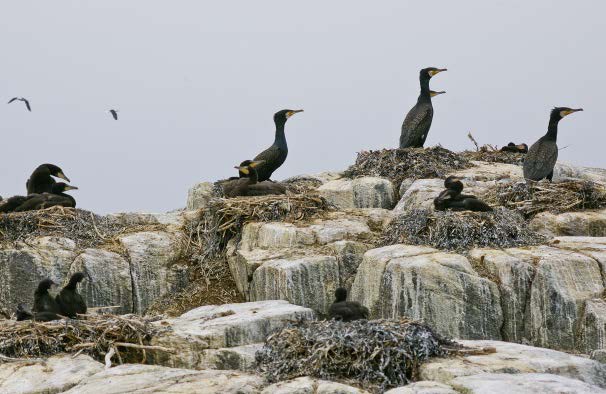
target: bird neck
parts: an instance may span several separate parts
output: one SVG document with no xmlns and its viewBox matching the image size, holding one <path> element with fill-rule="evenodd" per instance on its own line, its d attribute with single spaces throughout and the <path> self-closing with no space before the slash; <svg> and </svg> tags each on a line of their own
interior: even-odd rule
<svg viewBox="0 0 606 394">
<path fill-rule="evenodd" d="M 557 140 L 558 128 L 559 119 L 550 119 L 548 127 L 548 130 L 545 136 L 548 140 L 556 141 Z"/>
<path fill-rule="evenodd" d="M 431 98 L 429 84 L 429 79 L 425 79 L 423 78 L 421 79 L 420 80 L 420 86 L 421 90 L 420 91 L 419 100 L 417 101 L 427 101 L 431 102 Z"/>
<path fill-rule="evenodd" d="M 276 121 L 276 127 L 274 145 L 278 146 L 278 147 L 283 149 L 287 149 L 287 145 L 285 135 L 285 120 L 284 122 L 280 121 Z"/>
<path fill-rule="evenodd" d="M 76 290 L 77 288 L 78 281 L 76 280 L 70 280 L 66 286 L 64 287 L 65 289 Z"/>
<path fill-rule="evenodd" d="M 256 184 L 258 181 L 258 174 L 255 168 L 249 168 L 249 177 L 248 175 L 249 180 L 248 184 L 251 185 Z"/>
</svg>

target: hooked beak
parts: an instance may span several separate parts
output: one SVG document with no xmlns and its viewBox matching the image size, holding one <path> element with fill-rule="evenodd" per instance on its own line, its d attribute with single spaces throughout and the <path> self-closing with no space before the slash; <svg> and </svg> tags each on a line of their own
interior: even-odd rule
<svg viewBox="0 0 606 394">
<path fill-rule="evenodd" d="M 289 111 L 286 115 L 287 118 L 289 118 L 293 115 L 297 113 L 305 111 L 302 109 L 299 110 L 293 110 Z"/>
<path fill-rule="evenodd" d="M 438 69 L 429 71 L 429 75 L 432 77 L 436 75 L 441 72 L 446 71 L 448 70 L 445 68 L 443 69 Z"/>
<path fill-rule="evenodd" d="M 249 171 L 248 166 L 236 166 L 233 168 L 237 169 L 244 174 L 247 175 L 249 174 Z"/>
<path fill-rule="evenodd" d="M 70 182 L 69 177 L 68 179 L 62 171 L 61 171 L 57 174 L 57 178 L 58 177 L 68 182 Z"/>
<path fill-rule="evenodd" d="M 447 92 L 445 91 L 431 91 L 430 94 L 431 97 L 434 97 L 441 94 L 445 94 Z"/>
<path fill-rule="evenodd" d="M 68 185 L 65 187 L 65 191 L 74 190 L 78 190 L 78 187 L 69 185 Z"/>
<path fill-rule="evenodd" d="M 568 116 L 569 115 L 573 113 L 583 111 L 583 109 L 581 108 L 577 109 L 572 109 L 564 111 L 562 111 L 562 117 Z"/>
</svg>

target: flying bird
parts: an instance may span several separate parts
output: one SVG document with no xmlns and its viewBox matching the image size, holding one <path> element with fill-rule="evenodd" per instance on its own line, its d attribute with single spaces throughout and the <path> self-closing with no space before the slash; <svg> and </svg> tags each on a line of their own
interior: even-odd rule
<svg viewBox="0 0 606 394">
<path fill-rule="evenodd" d="M 114 120 L 118 120 L 118 110 L 110 109 L 108 112 L 111 114 L 114 119 Z"/>
<path fill-rule="evenodd" d="M 28 100 L 24 98 L 15 97 L 10 100 L 9 100 L 8 104 L 9 104 L 17 100 L 24 102 L 29 112 L 30 111 L 31 113 L 31 108 L 30 104 Z"/>
</svg>

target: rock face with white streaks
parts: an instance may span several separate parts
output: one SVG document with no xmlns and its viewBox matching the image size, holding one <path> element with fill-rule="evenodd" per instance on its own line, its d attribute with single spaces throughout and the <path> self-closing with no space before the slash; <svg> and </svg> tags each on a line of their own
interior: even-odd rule
<svg viewBox="0 0 606 394">
<path fill-rule="evenodd" d="M 194 210 L 206 207 L 211 198 L 213 198 L 213 191 L 214 185 L 210 182 L 202 182 L 195 185 L 189 190 L 186 204 L 187 210 Z"/>
<path fill-rule="evenodd" d="M 537 215 L 530 221 L 530 228 L 539 233 L 550 237 L 563 236 L 581 236 L 602 237 L 606 236 L 606 210 L 592 211 L 570 212 L 559 214 L 544 212 Z"/>
<path fill-rule="evenodd" d="M 318 192 L 331 203 L 341 209 L 354 208 L 380 208 L 391 209 L 395 204 L 395 190 L 393 184 L 387 179 L 375 177 L 361 177 L 354 179 L 347 179 L 343 178 L 330 181 L 324 184 L 318 188 Z"/>
</svg>

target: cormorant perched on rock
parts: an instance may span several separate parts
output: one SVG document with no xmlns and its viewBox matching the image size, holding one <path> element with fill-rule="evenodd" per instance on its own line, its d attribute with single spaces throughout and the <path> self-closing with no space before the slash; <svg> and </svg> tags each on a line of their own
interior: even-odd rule
<svg viewBox="0 0 606 394">
<path fill-rule="evenodd" d="M 432 123 L 433 113 L 433 108 L 431 98 L 433 96 L 429 87 L 429 81 L 435 75 L 448 69 L 439 69 L 434 67 L 430 67 L 421 70 L 419 75 L 421 91 L 416 104 L 408 113 L 402 125 L 400 140 L 400 148 L 407 148 L 412 147 L 419 148 L 423 147 Z"/>
<path fill-rule="evenodd" d="M 528 148 L 527 144 L 524 143 L 515 145 L 517 144 L 510 142 L 507 146 L 503 146 L 500 150 L 501 151 L 517 153 L 522 153 L 524 154 L 528 152 Z"/>
<path fill-rule="evenodd" d="M 63 192 L 73 190 L 77 190 L 78 188 L 74 186 L 68 185 L 62 182 L 60 182 L 53 185 L 51 193 L 33 194 L 28 195 L 25 201 L 13 210 L 13 212 L 20 212 L 45 209 L 55 206 L 58 206 L 74 208 L 76 207 L 76 200 L 71 196 Z"/>
<path fill-rule="evenodd" d="M 274 171 L 280 167 L 284 162 L 288 153 L 288 149 L 284 131 L 286 121 L 293 115 L 299 112 L 303 112 L 303 110 L 291 110 L 285 109 L 274 114 L 274 120 L 276 128 L 274 142 L 270 147 L 259 154 L 254 159 L 254 161 L 264 160 L 264 163 L 256 168 L 259 182 L 269 180 Z"/>
<path fill-rule="evenodd" d="M 56 313 L 60 313 L 59 308 L 55 300 L 47 291 L 55 284 L 51 279 L 47 278 L 40 281 L 38 286 L 34 293 L 34 300 L 33 309 L 32 309 L 34 313 L 47 312 Z"/>
<path fill-rule="evenodd" d="M 556 107 L 551 112 L 547 133 L 531 146 L 524 160 L 523 170 L 525 179 L 536 181 L 544 179 L 552 180 L 554 167 L 557 161 L 558 153 L 557 139 L 558 125 L 559 121 L 566 116 L 574 112 L 583 111 L 582 107 L 578 109 L 573 109 L 566 107 Z"/>
<path fill-rule="evenodd" d="M 31 108 L 30 104 L 28 100 L 22 97 L 21 98 L 17 97 L 15 97 L 8 101 L 8 105 L 9 104 L 17 100 L 21 101 L 25 103 L 27 109 L 31 112 Z"/>
<path fill-rule="evenodd" d="M 22 304 L 19 304 L 15 313 L 17 322 L 18 321 L 33 320 L 43 322 L 58 320 L 62 318 L 55 313 L 51 312 L 41 312 L 33 314 L 25 310 Z"/>
<path fill-rule="evenodd" d="M 69 182 L 71 181 L 64 174 L 61 168 L 53 164 L 42 164 L 35 169 L 26 183 L 27 191 L 28 194 L 38 193 L 52 192 L 52 187 L 56 182 L 51 176 L 57 177 Z"/>
<path fill-rule="evenodd" d="M 335 302 L 329 307 L 329 314 L 330 318 L 340 320 L 344 322 L 348 322 L 361 319 L 368 319 L 369 315 L 369 309 L 355 301 L 346 301 L 347 295 L 347 290 L 344 288 L 337 288 L 335 292 Z"/>
<path fill-rule="evenodd" d="M 82 296 L 77 292 L 77 286 L 86 276 L 81 272 L 76 272 L 71 277 L 68 283 L 60 292 L 57 296 L 56 299 L 57 304 L 62 315 L 75 319 L 78 314 L 86 314 L 87 310 L 87 306 Z"/>
<path fill-rule="evenodd" d="M 450 176 L 444 181 L 445 190 L 439 194 L 439 196 L 434 199 L 434 206 L 436 210 L 444 211 L 449 208 L 456 210 L 466 210 L 480 212 L 488 212 L 493 210 L 491 207 L 473 195 L 467 195 L 461 194 L 464 187 L 463 184 L 457 176 Z"/>
</svg>

